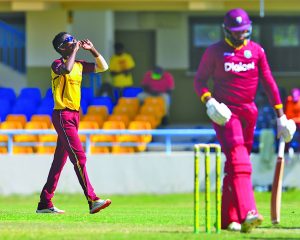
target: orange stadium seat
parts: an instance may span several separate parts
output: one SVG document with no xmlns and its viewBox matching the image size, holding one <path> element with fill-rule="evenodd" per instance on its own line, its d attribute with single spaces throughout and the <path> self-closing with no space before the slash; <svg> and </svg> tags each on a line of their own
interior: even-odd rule
<svg viewBox="0 0 300 240">
<path fill-rule="evenodd" d="M 93 121 L 80 121 L 79 124 L 79 129 L 99 129 L 99 126 L 97 122 Z M 86 142 L 86 135 L 82 134 L 80 134 L 79 137 L 81 142 Z"/>
<path fill-rule="evenodd" d="M 47 124 L 48 128 L 50 128 L 52 123 L 51 121 L 51 117 L 49 115 L 45 114 L 35 114 L 31 116 L 31 121 L 34 122 L 45 122 Z"/>
<path fill-rule="evenodd" d="M 163 111 L 163 116 L 164 116 L 166 112 L 165 105 L 165 101 L 163 97 L 157 96 L 149 96 L 144 99 L 144 103 L 143 105 L 160 106 Z"/>
<path fill-rule="evenodd" d="M 120 97 L 118 101 L 117 106 L 121 105 L 125 106 L 129 106 L 131 107 L 136 111 L 134 112 L 138 112 L 140 105 L 139 99 L 136 97 L 132 98 Z"/>
<path fill-rule="evenodd" d="M 135 118 L 134 120 L 136 121 L 140 121 L 149 122 L 151 126 L 152 129 L 155 129 L 158 125 L 159 123 L 156 117 L 152 115 L 138 114 Z"/>
<path fill-rule="evenodd" d="M 102 116 L 104 120 L 106 120 L 109 114 L 108 111 L 107 107 L 106 107 L 102 105 L 90 105 L 87 110 L 87 114 L 85 115 L 98 115 Z"/>
<path fill-rule="evenodd" d="M 129 123 L 129 117 L 127 115 L 121 114 L 113 114 L 108 117 L 108 121 L 122 121 L 124 124 L 126 129 L 128 127 Z"/>
<path fill-rule="evenodd" d="M 154 105 L 143 105 L 140 110 L 139 114 L 148 115 L 156 116 L 155 117 L 158 124 L 159 126 L 162 120 L 163 115 L 164 117 L 164 110 L 160 107 L 162 106 Z"/>
<path fill-rule="evenodd" d="M 100 115 L 85 115 L 83 116 L 81 121 L 90 121 L 97 122 L 99 128 L 102 128 L 104 121 L 104 117 Z"/>
<path fill-rule="evenodd" d="M 11 122 L 9 121 L 5 121 L 1 123 L 0 128 L 1 129 L 10 130 L 23 129 L 22 123 L 17 121 L 13 121 Z M 0 142 L 7 142 L 8 140 L 8 136 L 6 135 L 0 135 Z"/>
<path fill-rule="evenodd" d="M 125 125 L 123 122 L 119 121 L 105 121 L 103 125 L 102 129 L 111 130 L 119 130 L 126 129 Z M 94 142 L 115 142 L 116 140 L 116 135 L 97 134 L 96 134 L 91 136 L 91 141 Z"/>
<path fill-rule="evenodd" d="M 10 121 L 19 122 L 23 125 L 21 126 L 24 127 L 27 121 L 26 115 L 20 114 L 8 114 L 6 118 L 6 121 Z"/>
<path fill-rule="evenodd" d="M 134 109 L 135 108 L 129 105 L 116 105 L 113 110 L 113 114 L 118 115 L 127 115 L 129 119 L 130 120 L 135 119 L 133 118 L 137 115 L 137 111 Z"/>
</svg>

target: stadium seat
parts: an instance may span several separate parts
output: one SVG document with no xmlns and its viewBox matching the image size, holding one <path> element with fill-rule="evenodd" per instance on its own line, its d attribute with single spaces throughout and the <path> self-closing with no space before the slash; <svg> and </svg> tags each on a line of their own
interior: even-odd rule
<svg viewBox="0 0 300 240">
<path fill-rule="evenodd" d="M 93 121 L 80 121 L 79 124 L 79 129 L 99 129 L 99 126 L 97 122 Z M 86 142 L 86 135 L 84 134 L 80 134 L 79 137 L 81 141 L 82 142 Z"/>
<path fill-rule="evenodd" d="M 105 146 L 91 146 L 91 154 L 106 154 L 110 153 L 110 148 Z"/>
<path fill-rule="evenodd" d="M 36 121 L 30 121 L 26 123 L 24 129 L 32 130 L 36 129 L 34 130 L 44 129 L 48 129 L 48 125 L 46 122 Z M 14 137 L 14 141 L 17 142 L 38 142 L 38 135 L 25 134 L 21 134 L 19 135 L 15 135 Z"/>
<path fill-rule="evenodd" d="M 95 135 L 91 135 L 91 141 L 95 143 L 96 142 L 108 142 L 112 143 L 116 141 L 116 135 L 97 134 L 96 134 Z M 105 121 L 103 125 L 102 129 L 111 130 L 119 130 L 126 129 L 125 125 L 123 122 L 119 121 Z"/>
<path fill-rule="evenodd" d="M 96 105 L 98 106 L 94 105 L 89 105 L 87 111 L 87 115 L 97 115 L 101 116 L 105 121 L 108 117 L 108 114 L 109 116 L 108 110 L 106 106 Z"/>
<path fill-rule="evenodd" d="M 22 88 L 19 95 L 17 99 L 29 99 L 35 102 L 37 106 L 39 104 L 42 98 L 41 96 L 41 92 L 39 88 L 33 87 L 25 87 L 27 88 Z"/>
<path fill-rule="evenodd" d="M 13 146 L 13 154 L 33 154 L 34 152 L 34 151 L 33 147 L 27 146 Z"/>
<path fill-rule="evenodd" d="M 87 100 L 83 99 L 81 99 L 80 108 L 82 115 L 85 115 L 87 112 L 88 104 Z"/>
<path fill-rule="evenodd" d="M 109 97 L 97 97 L 92 100 L 90 105 L 97 105 L 106 106 L 108 110 L 108 113 L 111 114 L 113 110 L 114 105 L 112 99 Z"/>
<path fill-rule="evenodd" d="M 129 119 L 129 120 L 133 120 L 134 118 L 137 114 L 136 110 L 132 106 L 128 105 L 116 105 L 113 110 L 113 114 L 116 115 L 127 115 Z"/>
<path fill-rule="evenodd" d="M 82 121 L 92 121 L 97 123 L 100 129 L 101 128 L 102 128 L 104 121 L 105 121 L 103 116 L 99 115 L 85 115 L 82 117 Z"/>
<path fill-rule="evenodd" d="M 142 121 L 150 123 L 152 129 L 158 128 L 157 127 L 159 123 L 157 120 L 157 118 L 155 116 L 146 114 L 139 114 L 135 116 L 134 120 L 137 121 Z"/>
<path fill-rule="evenodd" d="M 14 90 L 15 89 L 3 87 L 0 87 L 0 99 L 5 99 L 10 101 L 10 104 L 14 104 L 14 103 L 16 99 L 16 94 Z"/>
<path fill-rule="evenodd" d="M 37 154 L 54 154 L 55 150 L 56 147 L 54 146 L 39 146 L 41 145 L 37 146 L 36 151 Z"/>
<path fill-rule="evenodd" d="M 23 129 L 23 127 L 21 123 L 16 121 L 5 121 L 0 124 L 0 129 L 6 130 L 10 130 Z M 0 135 L 0 142 L 7 142 L 8 140 L 8 136 L 6 135 Z"/>
<path fill-rule="evenodd" d="M 147 146 L 147 143 L 151 142 L 152 138 L 152 135 L 148 134 L 139 135 L 141 134 L 135 135 L 131 135 L 127 134 L 129 135 L 121 135 L 117 137 L 117 141 L 120 142 L 131 142 L 136 144 L 137 145 L 133 148 L 138 152 L 145 151 Z M 151 126 L 150 123 L 143 121 L 134 121 L 130 122 L 128 129 L 133 130 L 151 130 Z"/>
<path fill-rule="evenodd" d="M 24 128 L 27 121 L 27 119 L 25 115 L 23 114 L 8 114 L 5 120 L 8 121 L 20 122 L 22 124 L 22 128 Z"/>
<path fill-rule="evenodd" d="M 51 121 L 51 117 L 49 115 L 45 114 L 34 114 L 33 116 L 32 114 L 30 121 L 32 122 L 36 121 L 34 122 L 45 122 L 47 124 L 48 128 L 50 128 L 52 123 Z"/>
<path fill-rule="evenodd" d="M 112 146 L 111 153 L 114 154 L 126 154 L 135 153 L 135 151 L 134 147 L 120 146 L 116 145 L 118 146 Z"/>
<path fill-rule="evenodd" d="M 26 115 L 27 121 L 29 121 L 32 115 L 36 113 L 36 110 L 37 106 L 35 101 L 30 99 L 24 99 L 20 98 L 22 99 L 17 99 L 15 103 L 12 108 L 11 112 L 9 113 L 14 114 L 22 114 Z"/>
<path fill-rule="evenodd" d="M 127 115 L 117 114 L 113 114 L 108 117 L 108 121 L 120 121 L 124 123 L 126 129 L 128 127 L 129 123 L 129 117 Z"/>
<path fill-rule="evenodd" d="M 141 87 L 125 87 L 123 90 L 122 95 L 123 97 L 127 97 L 129 98 L 133 97 L 137 97 L 138 94 L 142 92 L 143 92 L 143 88 Z"/>
<path fill-rule="evenodd" d="M 2 121 L 6 121 L 5 120 L 11 108 L 11 105 L 9 100 L 7 99 L 0 99 L 0 107 L 1 105 L 0 112 L 0 122 Z"/>
<path fill-rule="evenodd" d="M 118 101 L 117 105 L 123 105 L 132 107 L 136 112 L 138 112 L 140 105 L 139 99 L 135 97 L 130 98 L 126 97 L 121 97 Z"/>
<path fill-rule="evenodd" d="M 158 106 L 160 106 L 163 112 L 163 117 L 166 113 L 165 101 L 163 97 L 157 96 L 149 96 L 145 98 L 144 101 L 143 105 Z"/>
<path fill-rule="evenodd" d="M 81 99 L 84 99 L 86 101 L 87 105 L 90 105 L 94 97 L 93 91 L 92 88 L 85 87 L 81 87 Z"/>
<path fill-rule="evenodd" d="M 44 98 L 45 99 L 49 98 L 52 99 L 53 99 L 53 97 L 52 88 L 48 88 L 46 91 Z"/>
<path fill-rule="evenodd" d="M 140 109 L 139 114 L 150 115 L 155 116 L 159 126 L 160 122 L 161 124 L 162 118 L 164 115 L 163 108 L 162 110 L 161 106 L 155 105 L 143 105 Z"/>
</svg>

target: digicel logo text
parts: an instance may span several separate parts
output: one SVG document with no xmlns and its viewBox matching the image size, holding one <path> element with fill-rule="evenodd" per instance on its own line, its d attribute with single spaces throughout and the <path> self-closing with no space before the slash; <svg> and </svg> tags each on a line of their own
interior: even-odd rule
<svg viewBox="0 0 300 240">
<path fill-rule="evenodd" d="M 247 71 L 252 69 L 256 69 L 255 68 L 254 62 L 249 63 L 245 64 L 241 62 L 238 63 L 240 64 L 236 64 L 232 62 L 225 62 L 224 65 L 225 72 L 233 71 L 234 72 L 242 72 Z"/>
</svg>

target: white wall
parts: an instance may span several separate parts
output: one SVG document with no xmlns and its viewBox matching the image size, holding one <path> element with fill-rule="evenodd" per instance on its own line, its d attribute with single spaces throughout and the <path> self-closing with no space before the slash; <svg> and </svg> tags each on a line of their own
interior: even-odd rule
<svg viewBox="0 0 300 240">
<path fill-rule="evenodd" d="M 91 182 L 97 193 L 114 194 L 157 193 L 178 193 L 193 192 L 194 176 L 194 169 L 193 152 L 174 152 L 169 155 L 162 153 L 145 153 L 130 155 L 92 155 L 88 156 L 87 168 Z M 40 192 L 46 180 L 53 156 L 51 155 L 0 155 L 1 168 L 0 169 L 0 194 L 6 195 L 11 194 L 28 194 Z M 275 164 L 276 160 L 276 156 L 270 157 L 268 163 L 261 161 L 259 155 L 255 154 L 251 155 L 253 166 L 253 185 L 267 185 L 272 183 Z M 63 170 L 57 191 L 73 193 L 77 192 L 82 193 L 82 190 L 79 184 L 72 166 L 69 160 Z M 300 177 L 299 179 L 300 166 L 299 155 L 296 155 L 294 159 L 286 162 L 283 182 L 283 186 L 287 186 L 300 188 Z M 214 176 L 215 171 L 214 156 L 211 156 L 211 182 L 213 191 L 215 185 Z M 204 190 L 204 161 L 201 161 L 200 168 L 200 187 Z M 224 157 L 222 154 L 222 165 L 224 165 Z"/>
</svg>

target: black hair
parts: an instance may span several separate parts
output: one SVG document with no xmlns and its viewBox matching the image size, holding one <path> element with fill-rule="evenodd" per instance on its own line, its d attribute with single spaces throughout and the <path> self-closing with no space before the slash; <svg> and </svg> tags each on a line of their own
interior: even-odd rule
<svg viewBox="0 0 300 240">
<path fill-rule="evenodd" d="M 122 43 L 118 42 L 114 44 L 114 47 L 115 51 L 120 51 L 124 50 L 124 45 Z"/>
<path fill-rule="evenodd" d="M 63 41 L 64 40 L 63 36 L 69 33 L 66 32 L 61 32 L 57 34 L 52 41 L 53 46 L 55 50 L 59 53 L 60 53 L 59 46 Z"/>
</svg>

